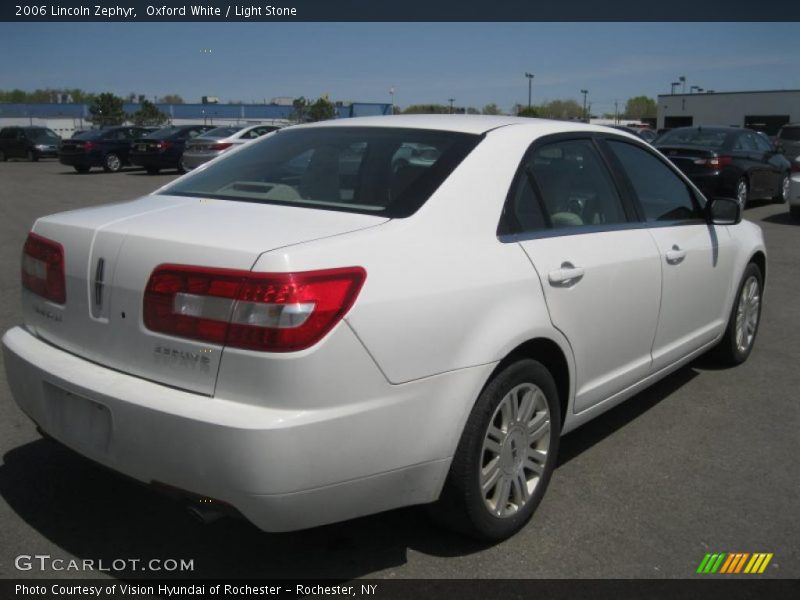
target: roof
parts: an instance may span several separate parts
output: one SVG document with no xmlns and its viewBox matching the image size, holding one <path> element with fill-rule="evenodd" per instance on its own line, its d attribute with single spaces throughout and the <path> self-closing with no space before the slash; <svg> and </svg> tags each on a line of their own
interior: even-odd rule
<svg viewBox="0 0 800 600">
<path fill-rule="evenodd" d="M 605 127 L 590 125 L 580 122 L 560 121 L 534 118 L 507 116 L 473 115 L 429 114 L 416 114 L 373 117 L 360 117 L 348 119 L 340 119 L 300 125 L 294 127 L 349 127 L 358 126 L 426 129 L 467 133 L 480 135 L 497 128 L 515 125 L 521 125 L 549 131 L 555 129 L 562 131 L 609 131 Z"/>
</svg>

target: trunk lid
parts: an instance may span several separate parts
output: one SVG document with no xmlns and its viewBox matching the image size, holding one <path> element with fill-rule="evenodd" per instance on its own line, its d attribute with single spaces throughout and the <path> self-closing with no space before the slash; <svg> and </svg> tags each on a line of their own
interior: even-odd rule
<svg viewBox="0 0 800 600">
<path fill-rule="evenodd" d="M 719 155 L 715 149 L 695 146 L 688 146 L 671 145 L 667 146 L 657 146 L 657 149 L 661 152 L 682 171 L 688 175 L 703 173 L 707 173 L 709 169 L 705 164 L 696 162 L 715 157 Z"/>
<path fill-rule="evenodd" d="M 260 254 L 278 248 L 345 233 L 381 224 L 388 219 L 366 215 L 278 206 L 158 195 L 129 202 L 63 213 L 39 219 L 33 229 L 37 233 L 64 246 L 67 299 L 63 307 L 23 289 L 23 311 L 25 324 L 40 337 L 70 352 L 102 365 L 151 380 L 213 396 L 222 347 L 155 333 L 144 328 L 142 317 L 143 293 L 152 270 L 161 263 L 173 263 L 250 270 Z"/>
</svg>

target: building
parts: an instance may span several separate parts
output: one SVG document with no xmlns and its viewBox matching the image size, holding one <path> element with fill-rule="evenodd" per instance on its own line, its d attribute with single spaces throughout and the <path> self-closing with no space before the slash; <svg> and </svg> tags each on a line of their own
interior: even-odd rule
<svg viewBox="0 0 800 600">
<path fill-rule="evenodd" d="M 685 94 L 667 94 L 658 96 L 657 116 L 657 125 L 658 129 L 690 126 L 711 126 L 718 125 L 747 127 L 762 131 L 771 136 L 775 135 L 783 124 L 790 122 L 800 122 L 800 90 L 775 90 L 771 91 L 729 92 L 712 92 Z"/>
<path fill-rule="evenodd" d="M 242 125 L 262 123 L 288 125 L 293 117 L 294 108 L 290 105 L 276 104 L 170 104 L 158 103 L 157 107 L 168 116 L 170 124 L 177 125 L 200 123 L 212 125 Z M 69 138 L 75 131 L 91 128 L 89 106 L 85 104 L 69 103 L 18 104 L 12 103 L 0 103 L 0 127 L 19 125 L 36 125 L 50 128 L 63 138 Z M 391 114 L 391 104 L 354 102 L 336 106 L 336 118 L 385 115 Z M 140 108 L 138 103 L 125 103 L 122 108 L 127 115 L 134 113 Z"/>
</svg>

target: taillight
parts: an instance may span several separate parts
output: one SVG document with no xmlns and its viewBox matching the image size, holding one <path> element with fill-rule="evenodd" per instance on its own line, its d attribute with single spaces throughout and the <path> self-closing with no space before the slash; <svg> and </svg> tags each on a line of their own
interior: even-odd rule
<svg viewBox="0 0 800 600">
<path fill-rule="evenodd" d="M 23 248 L 21 271 L 21 278 L 23 287 L 44 298 L 58 304 L 66 304 L 66 291 L 64 267 L 64 250 L 61 244 L 30 232 Z"/>
<path fill-rule="evenodd" d="M 157 149 L 161 151 L 165 150 L 173 146 L 173 142 L 167 141 L 159 141 L 157 145 Z"/>
<path fill-rule="evenodd" d="M 796 173 L 800 173 L 800 161 L 796 160 L 792 162 L 791 171 Z"/>
<path fill-rule="evenodd" d="M 224 150 L 232 146 L 234 144 L 230 143 L 214 143 L 211 148 L 213 151 L 217 151 Z"/>
<path fill-rule="evenodd" d="M 90 141 L 88 141 L 83 144 L 83 149 L 86 151 L 90 151 L 94 149 L 97 145 Z"/>
<path fill-rule="evenodd" d="M 704 165 L 708 168 L 713 170 L 717 170 L 722 168 L 732 163 L 732 157 L 728 156 L 716 156 L 709 158 L 700 158 L 695 160 L 694 163 L 698 165 Z"/>
<path fill-rule="evenodd" d="M 145 291 L 143 314 L 145 327 L 153 331 L 218 344 L 259 351 L 286 352 L 305 349 L 319 341 L 341 320 L 353 304 L 365 280 L 366 272 L 361 266 L 294 273 L 267 273 L 178 265 L 160 265 L 152 272 Z"/>
</svg>

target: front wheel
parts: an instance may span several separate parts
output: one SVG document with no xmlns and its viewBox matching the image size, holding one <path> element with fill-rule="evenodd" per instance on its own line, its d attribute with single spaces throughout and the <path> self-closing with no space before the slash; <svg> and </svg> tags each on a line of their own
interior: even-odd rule
<svg viewBox="0 0 800 600">
<path fill-rule="evenodd" d="M 736 198 L 743 212 L 746 207 L 749 193 L 749 188 L 748 183 L 746 178 L 742 177 L 737 183 L 736 188 Z"/>
<path fill-rule="evenodd" d="M 116 153 L 110 153 L 105 156 L 103 163 L 103 169 L 107 172 L 111 172 L 115 173 L 121 171 L 123 164 L 121 159 Z"/>
<path fill-rule="evenodd" d="M 560 411 L 557 390 L 553 377 L 540 362 L 525 358 L 505 368 L 488 383 L 475 404 L 463 432 L 440 499 L 432 508 L 435 517 L 451 528 L 481 540 L 498 541 L 509 537 L 521 529 L 530 518 L 543 497 L 556 462 L 560 429 Z"/>
<path fill-rule="evenodd" d="M 789 173 L 785 173 L 782 178 L 780 188 L 778 194 L 772 199 L 779 203 L 784 203 L 788 202 L 790 196 L 791 182 Z"/>
<path fill-rule="evenodd" d="M 759 267 L 755 263 L 750 263 L 745 270 L 736 295 L 724 336 L 715 350 L 716 357 L 721 363 L 732 366 L 743 363 L 748 357 L 753 348 L 760 321 L 762 291 L 763 287 L 763 275 Z"/>
</svg>

